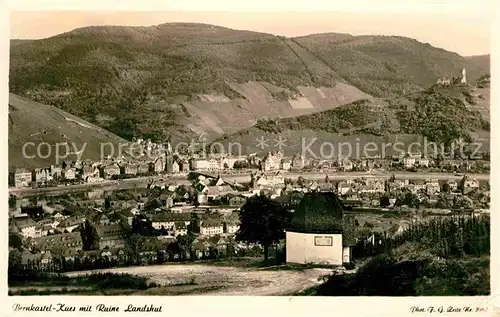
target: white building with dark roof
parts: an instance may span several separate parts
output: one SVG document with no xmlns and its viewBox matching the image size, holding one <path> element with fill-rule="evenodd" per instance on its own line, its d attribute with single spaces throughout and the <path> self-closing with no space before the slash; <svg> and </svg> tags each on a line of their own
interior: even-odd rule
<svg viewBox="0 0 500 317">
<path fill-rule="evenodd" d="M 318 264 L 341 265 L 352 261 L 352 253 L 351 248 L 355 245 L 354 228 L 354 222 L 349 220 L 344 214 L 342 204 L 338 197 L 334 193 L 328 192 L 314 192 L 305 194 L 295 210 L 289 227 L 286 231 L 286 251 L 287 263 L 291 263 L 306 264 L 311 263 Z"/>
</svg>

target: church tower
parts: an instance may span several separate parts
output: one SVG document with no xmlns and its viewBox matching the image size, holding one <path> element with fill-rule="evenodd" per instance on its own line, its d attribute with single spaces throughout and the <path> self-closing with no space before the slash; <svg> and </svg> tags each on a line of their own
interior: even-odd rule
<svg viewBox="0 0 500 317">
<path fill-rule="evenodd" d="M 461 72 L 461 84 L 466 84 L 466 70 L 464 67 Z"/>
</svg>

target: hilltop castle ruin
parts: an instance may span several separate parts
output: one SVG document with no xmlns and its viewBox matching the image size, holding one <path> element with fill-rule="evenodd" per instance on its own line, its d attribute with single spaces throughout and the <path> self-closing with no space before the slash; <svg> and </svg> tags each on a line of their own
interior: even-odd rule
<svg viewBox="0 0 500 317">
<path fill-rule="evenodd" d="M 437 84 L 440 85 L 445 86 L 449 86 L 453 84 L 458 84 L 458 83 L 462 84 L 466 84 L 467 83 L 466 78 L 466 70 L 464 67 L 461 71 L 461 76 L 459 77 L 441 77 L 437 79 Z"/>
</svg>

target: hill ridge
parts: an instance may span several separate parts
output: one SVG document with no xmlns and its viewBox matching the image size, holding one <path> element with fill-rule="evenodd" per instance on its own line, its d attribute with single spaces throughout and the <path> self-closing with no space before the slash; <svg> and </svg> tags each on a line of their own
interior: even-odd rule
<svg viewBox="0 0 500 317">
<path fill-rule="evenodd" d="M 126 145 L 128 142 L 104 129 L 53 106 L 34 102 L 26 98 L 10 93 L 9 98 L 9 136 L 8 140 L 9 146 L 9 169 L 11 170 L 17 167 L 30 168 L 39 168 L 57 164 L 55 151 L 57 144 L 70 143 L 68 148 L 60 148 L 60 155 L 71 153 L 84 148 L 81 158 L 97 160 L 101 158 L 101 144 L 111 143 L 118 146 L 120 144 Z M 35 157 L 28 157 L 23 154 L 23 145 L 33 145 L 26 148 L 27 154 Z M 78 156 L 69 154 L 66 159 L 76 160 Z M 40 152 L 36 155 L 32 153 L 40 145 Z M 43 143 L 48 144 L 43 147 Z M 47 149 L 47 145 L 52 149 Z"/>
<path fill-rule="evenodd" d="M 290 117 L 330 109 L 368 96 L 391 97 L 422 89 L 435 82 L 439 76 L 453 74 L 465 67 L 471 80 L 482 75 L 480 67 L 464 58 L 408 38 L 357 36 L 333 33 L 288 38 L 265 33 L 231 29 L 208 24 L 186 23 L 168 23 L 145 27 L 100 26 L 80 28 L 45 39 L 36 40 L 11 46 L 10 91 L 40 102 L 51 104 L 130 140 L 134 135 L 160 141 L 171 135 L 190 137 L 201 131 L 211 134 L 233 133 L 235 129 L 248 127 L 261 117 Z M 184 101 L 199 109 L 193 113 L 178 111 Z M 211 123 L 202 122 L 210 117 Z"/>
<path fill-rule="evenodd" d="M 358 145 L 362 148 L 368 143 L 375 144 L 379 150 L 386 144 L 396 144 L 400 142 L 407 146 L 415 142 L 421 146 L 430 142 L 435 142 L 440 145 L 448 146 L 461 139 L 466 143 L 474 142 L 471 150 L 489 151 L 489 138 L 490 132 L 489 117 L 481 111 L 487 111 L 488 103 L 475 93 L 480 91 L 484 93 L 485 89 L 480 90 L 471 86 L 442 87 L 435 85 L 423 91 L 389 99 L 381 99 L 359 100 L 336 108 L 290 118 L 260 120 L 251 127 L 216 140 L 224 145 L 239 143 L 246 153 L 272 151 L 272 148 L 263 149 L 256 146 L 255 140 L 280 138 L 288 140 L 284 148 L 274 148 L 275 150 L 283 150 L 287 155 L 304 154 L 304 145 L 312 144 L 310 153 L 323 153 L 322 144 L 328 143 L 329 147 L 343 144 Z M 336 155 L 354 155 L 350 152 L 344 153 L 346 149 L 339 146 Z M 386 156 L 398 153 L 385 152 Z M 475 145 L 482 145 L 478 150 Z M 430 148 L 424 151 L 434 151 Z"/>
</svg>

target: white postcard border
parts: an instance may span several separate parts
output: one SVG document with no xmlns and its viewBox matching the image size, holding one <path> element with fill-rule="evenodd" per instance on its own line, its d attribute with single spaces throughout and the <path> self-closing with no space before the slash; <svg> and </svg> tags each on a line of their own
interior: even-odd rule
<svg viewBox="0 0 500 317">
<path fill-rule="evenodd" d="M 4 270 L 2 276 L 2 297 L 1 316 L 47 316 L 49 313 L 15 313 L 11 310 L 14 304 L 35 305 L 64 303 L 75 306 L 96 305 L 100 303 L 119 306 L 124 310 L 128 304 L 141 305 L 161 305 L 164 311 L 155 315 L 179 314 L 185 316 L 263 316 L 264 314 L 274 316 L 385 316 L 401 316 L 412 315 L 409 309 L 413 306 L 473 307 L 486 306 L 489 310 L 488 315 L 500 315 L 500 284 L 499 267 L 500 217 L 497 211 L 500 206 L 499 195 L 492 195 L 491 202 L 492 233 L 491 266 L 491 277 L 492 295 L 488 297 L 407 297 L 403 298 L 363 297 L 217 297 L 203 296 L 181 297 L 151 297 L 129 296 L 106 297 L 98 296 L 81 297 L 75 296 L 7 296 L 7 285 L 6 272 L 8 257 L 7 243 L 0 244 L 2 266 Z M 192 1 L 188 0 L 176 1 L 106 1 L 102 0 L 72 1 L 44 1 L 40 0 L 22 1 L 12 1 L 0 0 L 0 37 L 2 41 L 0 48 L 0 99 L 2 103 L 3 135 L 8 136 L 8 65 L 9 47 L 8 41 L 10 37 L 8 13 L 10 9 L 17 10 L 110 10 L 118 8 L 122 10 L 226 10 L 314 11 L 351 11 L 355 9 L 374 12 L 383 12 L 409 9 L 411 2 L 416 10 L 435 10 L 444 14 L 438 1 L 324 1 L 317 0 L 301 1 L 266 1 L 254 0 L 242 4 L 236 1 Z M 500 56 L 498 36 L 496 32 L 491 35 L 492 47 L 492 81 L 491 114 L 493 139 L 500 139 L 500 112 L 496 106 L 500 106 L 500 87 L 497 78 L 500 78 Z M 491 185 L 494 192 L 500 190 L 500 165 L 493 164 L 491 170 Z M 4 136 L 1 145 L 4 167 L 1 171 L 2 179 L 7 180 L 7 162 L 8 140 Z M 465 10 L 474 8 L 473 4 L 481 1 L 470 1 L 448 0 L 456 3 L 457 10 Z M 499 162 L 499 147 L 491 146 L 492 162 Z M 76 313 L 76 316 L 98 316 L 106 313 Z M 7 213 L 5 209 L 2 221 L 3 228 L 7 228 Z M 491 30 L 499 30 L 498 13 Z M 8 240 L 8 230 L 2 230 L 3 242 Z M 7 195 L 3 195 L 0 206 L 7 206 Z M 472 315 L 465 313 L 459 314 L 437 314 L 445 316 Z M 491 3 L 497 10 L 491 10 L 491 15 L 500 8 L 496 2 Z M 7 182 L 3 181 L 2 188 L 7 193 Z M 117 317 L 128 313 L 111 313 Z M 422 6 L 416 6 L 415 2 L 419 2 Z M 416 316 L 424 316 L 424 314 L 412 314 Z"/>
</svg>

